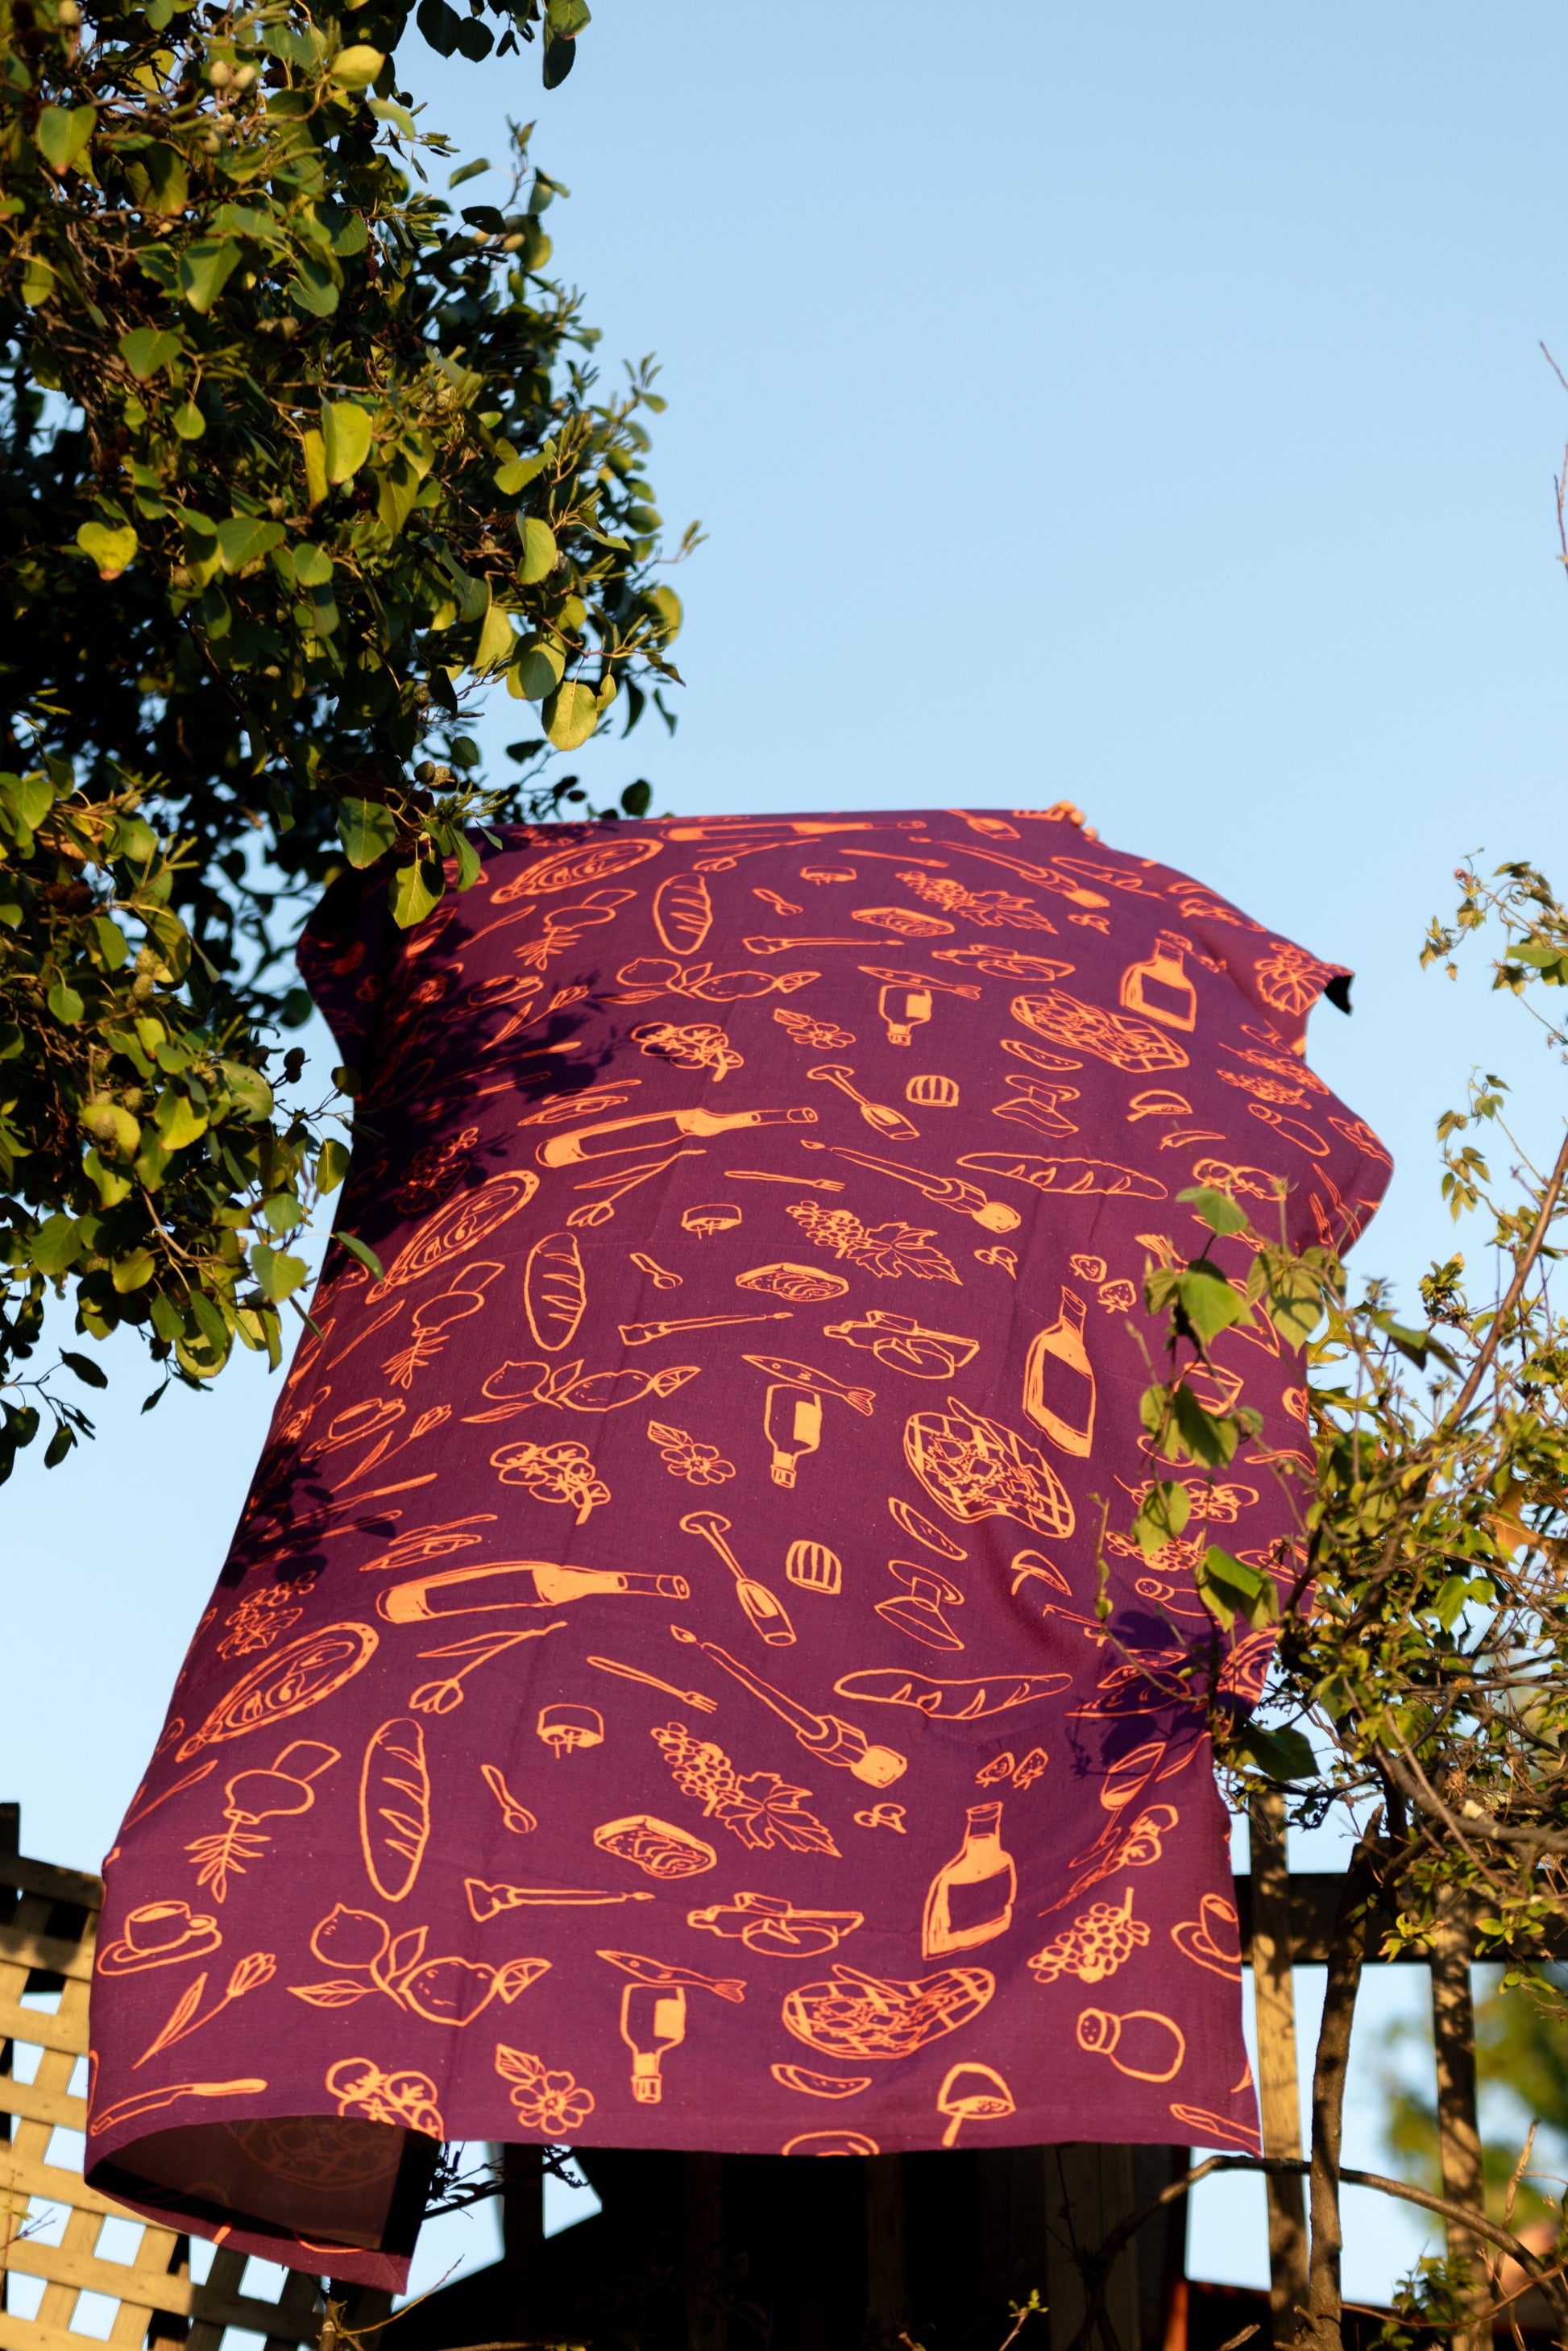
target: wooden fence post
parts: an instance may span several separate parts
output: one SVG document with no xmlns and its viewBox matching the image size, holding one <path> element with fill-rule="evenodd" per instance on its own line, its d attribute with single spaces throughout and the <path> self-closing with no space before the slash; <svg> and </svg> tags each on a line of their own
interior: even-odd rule
<svg viewBox="0 0 1568 2351">
<path fill-rule="evenodd" d="M 1293 1957 L 1283 1795 L 1271 1792 L 1254 1797 L 1250 1812 L 1251 1941 L 1259 2056 L 1259 2092 L 1265 2155 L 1299 2159 L 1302 2154 L 1292 1970 Z M 1304 2322 L 1309 2296 L 1307 2231 L 1303 2183 L 1299 2176 L 1270 2177 L 1267 2182 L 1272 2335 L 1276 2351 L 1293 2343 Z"/>
<path fill-rule="evenodd" d="M 1450 1888 L 1442 1895 L 1430 1955 L 1438 2133 L 1444 2196 L 1478 2214 L 1484 2213 L 1483 2171 L 1477 2107 L 1475 2024 L 1470 1972 L 1470 1934 L 1467 1903 L 1463 1893 Z M 1447 2230 L 1449 2258 L 1469 2261 L 1476 2285 L 1470 2299 L 1477 2309 L 1490 2303 L 1486 2249 L 1477 2237 L 1450 2222 Z M 1454 2330 L 1451 2351 L 1480 2351 L 1487 2329 L 1472 2327 Z"/>
</svg>

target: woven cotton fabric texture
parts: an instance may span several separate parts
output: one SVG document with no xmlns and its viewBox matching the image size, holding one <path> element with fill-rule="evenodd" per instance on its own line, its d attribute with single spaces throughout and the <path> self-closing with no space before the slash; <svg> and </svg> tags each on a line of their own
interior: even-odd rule
<svg viewBox="0 0 1568 2351">
<path fill-rule="evenodd" d="M 137 2208 L 281 2261 L 385 2285 L 402 2282 L 431 2145 L 443 2137 L 823 2155 L 1078 2140 L 1257 2145 L 1227 1839 L 1204 1719 L 1209 1680 L 1239 1709 L 1261 1690 L 1270 1636 L 1215 1626 L 1192 1576 L 1207 1542 L 1290 1580 L 1307 1453 L 1301 1360 L 1259 1311 L 1188 1375 L 1212 1407 L 1253 1406 L 1262 1427 L 1221 1474 L 1188 1476 L 1189 1528 L 1152 1557 L 1128 1533 L 1151 1470 L 1138 1411 L 1165 1334 L 1143 1307 L 1145 1268 L 1199 1253 L 1242 1282 L 1247 1239 L 1214 1241 L 1180 1194 L 1215 1186 L 1299 1244 L 1354 1238 L 1386 1182 L 1387 1155 L 1301 1058 L 1307 1011 L 1341 974 L 1176 871 L 1100 844 L 1061 810 L 716 819 L 513 830 L 470 888 L 411 933 L 392 927 L 383 886 L 340 888 L 308 928 L 301 965 L 363 1089 L 341 1226 L 373 1250 L 380 1274 L 334 1248 L 232 1549 L 112 1855 L 94 1991 L 89 2177 Z M 1102 1547 L 1112 1608 L 1094 1610 Z"/>
</svg>

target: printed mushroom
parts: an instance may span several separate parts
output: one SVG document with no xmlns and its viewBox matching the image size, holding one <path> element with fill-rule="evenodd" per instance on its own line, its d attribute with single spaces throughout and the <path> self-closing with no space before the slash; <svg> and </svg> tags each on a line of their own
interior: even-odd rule
<svg viewBox="0 0 1568 2351">
<path fill-rule="evenodd" d="M 543 1708 L 538 1719 L 537 1735 L 550 1748 L 554 1760 L 603 1743 L 604 1729 L 602 1716 L 591 1706 L 559 1704 Z"/>
</svg>

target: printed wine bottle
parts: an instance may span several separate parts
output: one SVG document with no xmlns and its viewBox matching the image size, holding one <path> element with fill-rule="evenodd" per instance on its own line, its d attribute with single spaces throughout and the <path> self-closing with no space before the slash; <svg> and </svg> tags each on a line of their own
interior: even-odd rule
<svg viewBox="0 0 1568 2351">
<path fill-rule="evenodd" d="M 1058 1318 L 1036 1335 L 1026 1361 L 1022 1400 L 1025 1416 L 1064 1451 L 1085 1458 L 1092 1451 L 1097 1384 L 1083 1340 L 1086 1302 L 1063 1286 Z"/>
<path fill-rule="evenodd" d="M 772 1447 L 771 1473 L 775 1484 L 791 1489 L 796 1482 L 796 1462 L 819 1448 L 822 1417 L 821 1399 L 817 1394 L 775 1384 L 768 1390 L 765 1413 L 765 1432 Z"/>
<path fill-rule="evenodd" d="M 638 2103 L 657 2104 L 662 2097 L 661 2061 L 665 2052 L 685 2041 L 686 2022 L 685 1994 L 683 1987 L 628 1984 L 622 1993 L 621 2030 L 622 2039 L 632 2053 L 632 2090 Z"/>
<path fill-rule="evenodd" d="M 967 1809 L 965 1840 L 958 1853 L 937 1873 L 928 1890 L 923 1921 L 923 1955 L 929 1958 L 973 1948 L 1004 1932 L 1010 1924 L 1017 1886 L 1015 1864 L 1000 1844 L 1001 1803 L 993 1802 Z"/>
<path fill-rule="evenodd" d="M 911 1046 L 915 1028 L 928 1023 L 932 1018 L 933 999 L 929 989 L 890 984 L 883 987 L 879 999 L 879 1013 L 888 1026 L 889 1043 L 895 1046 Z"/>
<path fill-rule="evenodd" d="M 1184 953 L 1191 944 L 1178 935 L 1159 933 L 1151 956 L 1128 967 L 1121 978 L 1120 1001 L 1123 1008 L 1183 1031 L 1193 1031 L 1197 1019 L 1197 990 L 1185 970 Z"/>
</svg>

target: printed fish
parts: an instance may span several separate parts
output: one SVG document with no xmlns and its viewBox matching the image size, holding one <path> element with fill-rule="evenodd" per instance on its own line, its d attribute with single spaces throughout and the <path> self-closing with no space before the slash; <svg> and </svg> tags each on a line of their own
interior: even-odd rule
<svg viewBox="0 0 1568 2351">
<path fill-rule="evenodd" d="M 873 1416 L 875 1391 L 862 1385 L 847 1384 L 799 1361 L 780 1357 L 747 1354 L 742 1359 L 760 1369 L 776 1381 L 828 1394 L 841 1399 L 863 1416 Z"/>
<path fill-rule="evenodd" d="M 653 1374 L 634 1367 L 583 1375 L 581 1358 L 563 1365 L 554 1366 L 533 1361 L 504 1363 L 486 1382 L 481 1392 L 496 1407 L 484 1413 L 464 1416 L 466 1425 L 501 1422 L 540 1405 L 585 1413 L 601 1413 L 641 1402 L 650 1396 L 668 1397 L 698 1374 L 700 1365 L 669 1365 Z"/>
<path fill-rule="evenodd" d="M 680 1986 L 708 1991 L 736 2005 L 744 2001 L 746 1984 L 745 1979 L 716 1978 L 695 1970 L 669 1964 L 641 1954 L 601 1949 L 597 1956 L 639 1982 L 662 1986 Z"/>
</svg>

